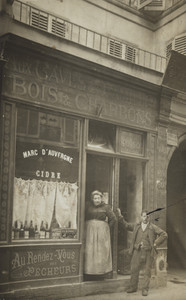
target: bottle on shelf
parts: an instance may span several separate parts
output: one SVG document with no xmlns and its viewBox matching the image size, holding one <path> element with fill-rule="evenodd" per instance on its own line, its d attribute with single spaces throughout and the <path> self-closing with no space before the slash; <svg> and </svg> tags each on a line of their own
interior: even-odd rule
<svg viewBox="0 0 186 300">
<path fill-rule="evenodd" d="M 35 232 L 33 224 L 33 223 L 32 219 L 30 222 L 29 233 L 29 238 L 31 239 L 35 238 Z"/>
<path fill-rule="evenodd" d="M 19 239 L 19 233 L 18 222 L 16 219 L 14 226 L 14 239 Z"/>
<path fill-rule="evenodd" d="M 25 239 L 29 239 L 29 230 L 27 222 L 27 220 L 25 220 L 24 229 L 24 237 Z"/>
<path fill-rule="evenodd" d="M 40 232 L 39 234 L 37 223 L 35 226 L 35 239 L 39 239 L 40 237 Z"/>
<path fill-rule="evenodd" d="M 50 230 L 48 226 L 48 222 L 46 222 L 46 228 L 45 235 L 46 239 L 49 239 L 50 237 Z"/>
<path fill-rule="evenodd" d="M 19 238 L 22 239 L 24 238 L 24 231 L 23 222 L 21 222 L 21 225 L 19 233 Z"/>
<path fill-rule="evenodd" d="M 44 224 L 44 221 L 42 220 L 40 228 L 40 237 L 41 239 L 45 239 L 46 231 Z"/>
<path fill-rule="evenodd" d="M 15 238 L 15 224 L 16 223 L 12 224 L 12 240 L 16 239 Z"/>
</svg>

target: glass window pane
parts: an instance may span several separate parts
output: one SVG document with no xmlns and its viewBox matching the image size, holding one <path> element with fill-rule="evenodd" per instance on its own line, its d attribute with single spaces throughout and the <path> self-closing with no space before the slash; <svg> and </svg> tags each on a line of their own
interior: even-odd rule
<svg viewBox="0 0 186 300">
<path fill-rule="evenodd" d="M 64 144 L 62 145 L 77 147 L 79 142 L 79 125 L 78 120 L 72 118 L 66 117 L 61 117 L 57 115 L 20 108 L 19 107 L 17 115 L 17 134 L 22 136 L 29 137 L 37 137 L 43 140 L 51 141 Z"/>
<path fill-rule="evenodd" d="M 17 133 L 22 134 L 27 134 L 28 118 L 28 110 L 22 108 L 18 108 L 17 119 Z"/>
<path fill-rule="evenodd" d="M 60 118 L 58 116 L 54 116 L 50 114 L 46 114 L 42 113 L 40 115 L 40 138 L 42 139 L 46 139 L 52 141 L 60 142 L 61 138 L 61 137 Z"/>
<path fill-rule="evenodd" d="M 74 144 L 77 138 L 77 129 L 78 131 L 77 123 L 76 121 L 71 119 L 65 118 L 64 129 L 64 139 L 66 143 Z"/>
<path fill-rule="evenodd" d="M 13 218 L 12 239 L 22 239 L 26 240 L 35 239 L 69 239 L 77 237 L 77 208 L 79 163 L 79 149 L 75 147 L 64 145 L 63 142 L 59 143 L 61 136 L 61 131 L 64 131 L 64 121 L 66 118 L 50 114 L 38 113 L 35 111 L 29 111 L 30 121 L 36 122 L 35 128 L 30 125 L 28 132 L 33 134 L 37 132 L 37 119 L 40 123 L 40 129 L 45 125 L 49 127 L 55 137 L 52 141 L 52 134 L 46 131 L 42 136 L 32 136 L 28 134 L 20 139 L 17 131 L 15 173 L 13 211 Z M 72 119 L 71 124 L 76 124 L 76 128 L 79 121 Z M 19 120 L 21 126 L 20 109 L 18 115 Z M 56 144 L 56 132 L 59 132 Z M 78 138 L 79 131 L 75 132 Z M 70 127 L 70 137 L 72 130 Z M 65 130 L 68 131 L 68 126 Z"/>
<path fill-rule="evenodd" d="M 89 125 L 88 144 L 89 147 L 99 150 L 109 151 L 113 152 L 115 148 L 115 127 L 112 125 L 108 124 L 104 124 L 100 122 L 98 122 L 90 121 Z"/>
<path fill-rule="evenodd" d="M 88 154 L 87 156 L 87 160 L 86 187 L 86 201 L 90 201 L 91 200 L 90 196 L 92 191 L 97 190 L 101 191 L 103 194 L 103 199 L 107 204 L 110 203 L 111 199 L 112 185 L 112 158 L 104 157 L 104 156 Z"/>
<path fill-rule="evenodd" d="M 34 111 L 30 111 L 29 114 L 29 118 L 28 133 L 30 135 L 38 135 L 38 116 L 39 116 L 38 112 Z"/>
</svg>

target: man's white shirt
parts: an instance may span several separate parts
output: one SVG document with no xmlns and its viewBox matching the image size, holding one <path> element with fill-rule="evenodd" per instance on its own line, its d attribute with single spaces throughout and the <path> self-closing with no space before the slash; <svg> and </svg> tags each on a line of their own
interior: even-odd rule
<svg viewBox="0 0 186 300">
<path fill-rule="evenodd" d="M 146 224 L 142 222 L 141 225 L 143 231 L 145 231 L 146 227 L 147 227 L 148 223 Z"/>
</svg>

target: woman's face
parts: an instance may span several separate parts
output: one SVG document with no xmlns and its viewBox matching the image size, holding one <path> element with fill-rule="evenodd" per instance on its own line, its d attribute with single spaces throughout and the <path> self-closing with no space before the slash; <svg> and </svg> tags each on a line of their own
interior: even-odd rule
<svg viewBox="0 0 186 300">
<path fill-rule="evenodd" d="M 102 199 L 100 195 L 96 194 L 93 196 L 93 202 L 95 206 L 97 206 L 101 204 Z"/>
</svg>

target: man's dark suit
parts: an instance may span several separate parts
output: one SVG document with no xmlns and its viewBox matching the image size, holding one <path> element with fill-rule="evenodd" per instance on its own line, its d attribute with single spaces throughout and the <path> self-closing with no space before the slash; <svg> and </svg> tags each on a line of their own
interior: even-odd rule
<svg viewBox="0 0 186 300">
<path fill-rule="evenodd" d="M 122 216 L 119 216 L 119 222 L 128 230 L 133 231 L 132 239 L 130 247 L 128 253 L 132 255 L 131 264 L 131 271 L 130 288 L 133 290 L 137 290 L 138 282 L 139 278 L 139 274 L 142 264 L 144 267 L 144 274 L 142 288 L 148 291 L 151 276 L 151 272 L 152 264 L 156 250 L 156 246 L 159 246 L 167 237 L 167 233 L 157 226 L 149 222 L 147 225 L 145 230 L 143 232 L 141 223 L 134 224 L 126 222 Z"/>
</svg>

